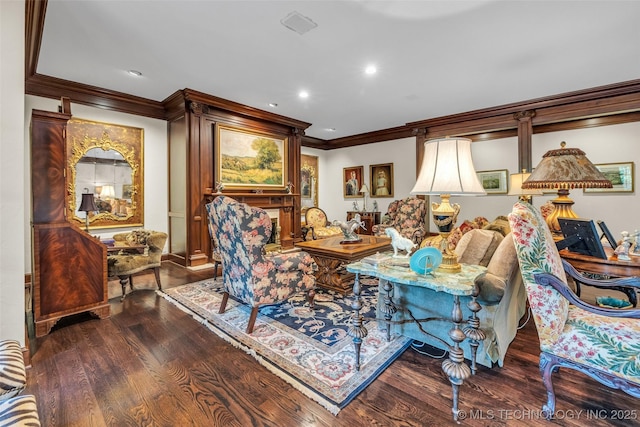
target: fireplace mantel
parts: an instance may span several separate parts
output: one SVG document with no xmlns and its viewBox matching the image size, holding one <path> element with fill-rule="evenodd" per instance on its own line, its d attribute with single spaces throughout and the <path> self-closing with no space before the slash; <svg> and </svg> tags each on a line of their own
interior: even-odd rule
<svg viewBox="0 0 640 427">
<path fill-rule="evenodd" d="M 261 193 L 245 192 L 224 192 L 220 193 L 208 192 L 204 194 L 207 204 L 217 197 L 222 195 L 230 197 L 242 203 L 245 203 L 251 206 L 258 207 L 266 210 L 271 209 L 276 209 L 279 211 L 280 239 L 280 243 L 283 249 L 292 248 L 294 241 L 294 209 L 296 198 L 301 195 L 294 193 L 269 193 L 265 192 Z"/>
</svg>

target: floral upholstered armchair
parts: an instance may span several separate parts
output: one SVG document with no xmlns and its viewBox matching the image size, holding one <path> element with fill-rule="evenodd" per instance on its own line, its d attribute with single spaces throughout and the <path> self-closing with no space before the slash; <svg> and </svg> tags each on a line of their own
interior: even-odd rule
<svg viewBox="0 0 640 427">
<path fill-rule="evenodd" d="M 310 240 L 310 236 L 313 240 L 340 235 L 343 233 L 339 226 L 333 226 L 328 220 L 326 213 L 321 209 L 317 207 L 309 207 L 305 214 L 305 224 L 301 227 L 303 240 Z"/>
<path fill-rule="evenodd" d="M 547 403 L 542 407 L 547 418 L 553 417 L 555 412 L 555 395 L 550 375 L 560 367 L 570 368 L 583 372 L 604 385 L 622 390 L 635 397 L 640 397 L 640 318 L 640 309 L 626 310 L 598 307 L 580 300 L 567 285 L 567 274 L 572 278 L 580 274 L 561 258 L 549 229 L 540 211 L 525 202 L 516 202 L 509 218 L 524 283 L 540 342 L 540 369 L 547 392 Z M 640 290 L 640 280 L 637 276 L 618 279 L 604 280 L 589 280 L 600 287 L 629 286 Z M 578 277 L 584 282 L 584 277 Z"/>
<path fill-rule="evenodd" d="M 387 213 L 385 214 L 381 223 L 373 226 L 372 230 L 374 235 L 379 236 L 385 236 L 385 230 L 390 227 L 396 229 L 402 236 L 411 240 L 415 243 L 420 244 L 424 237 L 426 232 L 425 223 L 425 218 L 427 214 L 427 208 L 425 200 L 411 196 L 404 199 L 394 201 L 390 203 Z"/>
<path fill-rule="evenodd" d="M 109 277 L 119 277 L 122 290 L 122 300 L 126 295 L 126 285 L 128 280 L 132 292 L 134 288 L 132 278 L 133 274 L 149 269 L 153 270 L 158 289 L 162 289 L 160 278 L 160 270 L 162 253 L 168 237 L 167 233 L 149 230 L 137 229 L 127 233 L 119 233 L 114 235 L 115 247 L 122 246 L 123 249 L 118 253 L 108 256 L 108 273 Z M 142 252 L 130 251 L 127 246 L 142 246 Z"/>
<path fill-rule="evenodd" d="M 307 291 L 309 304 L 313 309 L 313 300 L 315 293 L 315 272 L 317 265 L 308 252 L 274 253 L 265 254 L 265 246 L 268 242 L 272 232 L 272 225 L 268 213 L 262 209 L 244 204 L 226 196 L 218 196 L 210 203 L 206 205 L 216 245 L 221 255 L 223 275 L 224 293 L 219 312 L 224 313 L 229 295 L 236 297 L 252 307 L 246 330 L 248 334 L 252 333 L 258 312 L 259 306 L 280 303 L 299 292 Z"/>
</svg>

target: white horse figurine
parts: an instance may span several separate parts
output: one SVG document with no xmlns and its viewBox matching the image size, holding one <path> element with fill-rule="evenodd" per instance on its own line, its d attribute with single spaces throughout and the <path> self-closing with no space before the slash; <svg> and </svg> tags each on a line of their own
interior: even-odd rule
<svg viewBox="0 0 640 427">
<path fill-rule="evenodd" d="M 360 228 L 366 229 L 364 221 L 362 221 L 360 215 L 356 214 L 354 218 L 346 222 L 347 223 L 337 220 L 333 221 L 332 225 L 340 227 L 343 233 L 344 237 L 344 241 L 353 242 L 360 241 L 360 239 L 356 233 L 356 231 Z"/>
<path fill-rule="evenodd" d="M 408 258 L 413 248 L 418 245 L 411 240 L 400 235 L 400 234 L 396 229 L 392 228 L 385 228 L 385 234 L 391 238 L 392 242 L 391 242 L 394 252 L 394 257 L 398 257 L 398 251 L 402 250 L 406 251 L 405 257 Z"/>
</svg>

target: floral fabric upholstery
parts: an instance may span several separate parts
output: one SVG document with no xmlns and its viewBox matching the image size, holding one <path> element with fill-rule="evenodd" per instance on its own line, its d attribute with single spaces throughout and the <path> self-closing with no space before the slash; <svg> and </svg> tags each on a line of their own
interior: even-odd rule
<svg viewBox="0 0 640 427">
<path fill-rule="evenodd" d="M 262 209 L 250 206 L 225 196 L 217 196 L 213 202 L 206 205 L 212 227 L 214 240 L 222 258 L 224 288 L 231 295 L 254 307 L 265 304 L 271 304 L 283 301 L 296 293 L 316 288 L 314 271 L 318 268 L 312 257 L 307 253 L 302 251 L 283 254 L 277 253 L 265 254 L 265 247 L 272 233 L 272 225 L 268 213 Z"/>
<path fill-rule="evenodd" d="M 410 196 L 404 199 L 394 201 L 389 206 L 388 211 L 385 215 L 381 224 L 374 225 L 372 229 L 373 235 L 380 236 L 385 236 L 385 232 L 386 228 L 394 228 L 404 237 L 409 239 L 418 244 L 422 241 L 426 233 L 425 222 L 425 218 L 427 214 L 427 209 L 425 200 Z"/>
<path fill-rule="evenodd" d="M 471 220 L 466 220 L 459 226 L 454 228 L 451 232 L 447 240 L 448 248 L 453 251 L 457 246 L 461 238 L 470 231 L 476 229 L 483 229 L 490 224 L 487 218 L 479 216 Z M 421 243 L 421 247 L 431 246 L 440 247 L 442 239 L 440 235 L 426 237 Z"/>
<path fill-rule="evenodd" d="M 541 213 L 527 202 L 517 202 L 514 206 L 509 218 L 523 279 L 539 336 L 542 351 L 587 367 L 593 368 L 636 383 L 640 386 L 640 322 L 636 319 L 607 317 L 589 312 L 572 305 L 557 291 L 553 288 L 537 284 L 534 279 L 534 274 L 543 272 L 552 273 L 566 283 L 566 276 L 563 269 L 561 259 L 550 231 Z"/>
<path fill-rule="evenodd" d="M 343 234 L 339 226 L 330 226 L 326 213 L 322 209 L 315 207 L 310 207 L 305 214 L 305 224 L 308 229 L 305 240 L 309 240 L 314 234 L 316 239 L 319 239 Z"/>
</svg>

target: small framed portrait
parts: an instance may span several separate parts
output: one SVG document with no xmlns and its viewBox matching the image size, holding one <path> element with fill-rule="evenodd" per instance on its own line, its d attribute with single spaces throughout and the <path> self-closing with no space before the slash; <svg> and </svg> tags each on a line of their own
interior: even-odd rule
<svg viewBox="0 0 640 427">
<path fill-rule="evenodd" d="M 393 163 L 387 163 L 383 164 L 370 165 L 370 197 L 394 197 L 393 168 Z"/>
<path fill-rule="evenodd" d="M 359 192 L 363 182 L 363 178 L 364 166 L 353 166 L 349 167 L 343 168 L 343 192 L 345 198 L 359 198 L 363 196 Z"/>
</svg>

